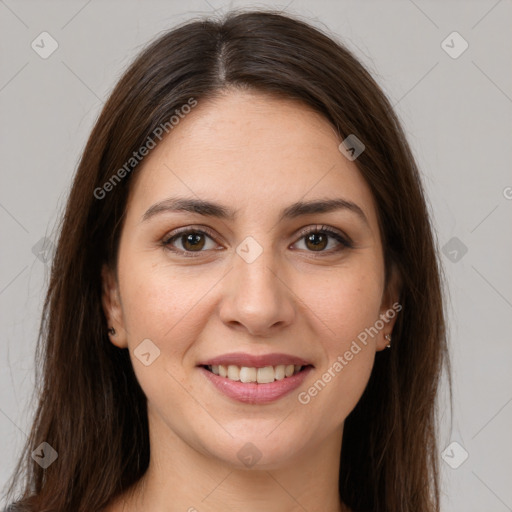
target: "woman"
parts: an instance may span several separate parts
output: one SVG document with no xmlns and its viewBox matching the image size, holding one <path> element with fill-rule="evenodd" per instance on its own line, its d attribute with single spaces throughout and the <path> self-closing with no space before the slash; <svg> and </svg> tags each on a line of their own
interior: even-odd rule
<svg viewBox="0 0 512 512">
<path fill-rule="evenodd" d="M 92 132 L 79 165 L 62 224 L 41 329 L 42 385 L 33 428 L 10 491 L 24 478 L 17 511 L 207 511 L 226 510 L 439 511 L 435 403 L 443 362 L 448 366 L 440 270 L 419 173 L 399 122 L 387 99 L 366 70 L 346 48 L 302 21 L 275 12 L 232 13 L 222 21 L 192 21 L 161 36 L 136 59 L 112 92 Z"/>
</svg>

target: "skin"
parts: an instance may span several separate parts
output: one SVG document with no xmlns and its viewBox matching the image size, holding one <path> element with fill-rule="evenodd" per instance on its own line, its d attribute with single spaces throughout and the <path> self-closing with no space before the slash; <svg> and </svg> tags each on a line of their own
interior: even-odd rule
<svg viewBox="0 0 512 512">
<path fill-rule="evenodd" d="M 383 250 L 373 195 L 356 166 L 337 149 L 341 141 L 326 119 L 301 104 L 253 92 L 230 90 L 214 100 L 200 102 L 147 157 L 134 177 L 121 236 L 117 273 L 105 267 L 103 305 L 109 324 L 117 330 L 110 342 L 129 351 L 136 376 L 148 399 L 151 452 L 150 466 L 143 478 L 110 506 L 108 512 L 147 510 L 156 512 L 237 510 L 277 512 L 303 510 L 346 511 L 338 496 L 339 457 L 344 421 L 360 399 L 370 376 L 376 351 L 385 349 L 388 342 L 383 335 L 393 332 L 394 317 L 353 358 L 308 404 L 298 403 L 297 394 L 311 387 L 348 349 L 360 333 L 372 325 L 399 299 L 396 273 L 385 290 Z M 300 356 L 315 366 L 300 389 L 268 405 L 243 404 L 225 396 L 209 383 L 196 365 L 209 358 L 234 351 L 258 355 L 279 352 Z M 164 212 L 142 222 L 141 217 L 155 203 L 177 195 L 214 201 L 239 211 L 236 220 L 220 219 L 187 212 Z M 342 197 L 359 205 L 368 223 L 348 209 L 306 215 L 279 222 L 280 211 L 296 201 Z M 177 228 L 210 228 L 216 237 L 201 236 L 196 251 L 179 236 L 172 246 L 183 253 L 187 249 L 197 257 L 188 257 L 172 252 L 162 244 Z M 299 230 L 324 225 L 346 234 L 354 242 L 351 249 L 329 236 L 319 252 Z M 256 260 L 248 264 L 235 250 L 248 235 L 254 238 L 264 250 Z M 147 367 L 133 353 L 143 339 L 151 339 L 161 354 Z M 248 469 L 236 455 L 248 441 L 262 454 L 258 463 Z"/>
</svg>

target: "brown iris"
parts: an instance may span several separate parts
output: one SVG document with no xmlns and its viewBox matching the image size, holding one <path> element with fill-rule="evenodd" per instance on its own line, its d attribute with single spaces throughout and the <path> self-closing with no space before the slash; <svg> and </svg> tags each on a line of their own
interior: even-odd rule
<svg viewBox="0 0 512 512">
<path fill-rule="evenodd" d="M 196 249 L 201 250 L 204 246 L 205 242 L 204 238 L 204 234 L 196 233 L 189 233 L 181 237 L 182 239 L 183 247 L 187 250 L 194 250 Z"/>
<path fill-rule="evenodd" d="M 320 233 L 311 233 L 305 237 L 306 239 L 306 246 L 310 241 L 313 245 L 312 246 L 314 251 L 323 250 L 326 246 L 328 237 L 324 234 Z M 320 241 L 317 240 L 320 239 Z"/>
</svg>

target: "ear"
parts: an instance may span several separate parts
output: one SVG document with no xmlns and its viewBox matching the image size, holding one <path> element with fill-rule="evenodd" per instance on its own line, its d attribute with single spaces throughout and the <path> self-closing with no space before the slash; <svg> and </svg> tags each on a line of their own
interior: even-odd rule
<svg viewBox="0 0 512 512">
<path fill-rule="evenodd" d="M 102 305 L 107 321 L 109 329 L 113 327 L 116 333 L 109 333 L 110 341 L 116 346 L 120 348 L 127 348 L 127 341 L 126 330 L 124 324 L 123 313 L 120 298 L 117 280 L 114 271 L 104 263 L 101 274 L 102 280 Z"/>
<path fill-rule="evenodd" d="M 395 264 L 392 264 L 387 288 L 384 292 L 379 317 L 383 322 L 384 326 L 379 332 L 376 349 L 379 351 L 386 349 L 388 344 L 392 345 L 392 332 L 399 313 L 402 309 L 402 306 L 399 301 L 402 284 L 400 276 Z M 386 334 L 390 336 L 391 340 L 386 339 Z"/>
</svg>

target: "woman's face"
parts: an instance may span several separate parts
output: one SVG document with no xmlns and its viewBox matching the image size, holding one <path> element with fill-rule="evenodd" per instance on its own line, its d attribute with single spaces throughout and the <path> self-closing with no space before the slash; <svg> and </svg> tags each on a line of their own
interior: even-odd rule
<svg viewBox="0 0 512 512">
<path fill-rule="evenodd" d="M 104 307 L 110 324 L 118 333 L 110 339 L 118 347 L 128 347 L 136 376 L 148 400 L 149 427 L 162 438 L 185 443 L 199 453 L 242 468 L 249 459 L 268 469 L 306 457 L 328 440 L 341 440 L 343 422 L 360 398 L 369 379 L 376 351 L 386 348 L 385 334 L 392 332 L 395 295 L 385 293 L 383 253 L 374 201 L 370 190 L 353 161 L 348 160 L 338 149 L 340 142 L 327 120 L 299 104 L 255 93 L 230 92 L 214 101 L 199 103 L 146 158 L 136 171 L 120 240 L 117 279 L 108 272 L 104 273 Z M 307 204 L 339 199 L 339 207 L 322 211 Z M 178 199 L 203 202 L 203 207 L 176 209 Z M 298 373 L 288 377 L 291 365 L 306 367 Z M 302 233 L 306 228 L 318 234 Z"/>
</svg>

